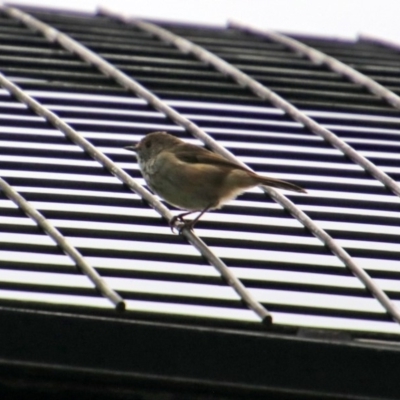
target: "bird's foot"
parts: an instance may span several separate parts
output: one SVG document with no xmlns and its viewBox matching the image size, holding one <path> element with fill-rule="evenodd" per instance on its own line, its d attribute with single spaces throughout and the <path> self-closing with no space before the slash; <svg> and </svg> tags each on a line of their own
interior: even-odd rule
<svg viewBox="0 0 400 400">
<path fill-rule="evenodd" d="M 182 228 L 181 227 L 183 222 L 183 218 L 179 215 L 175 215 L 177 216 L 173 216 L 169 221 L 169 225 L 173 234 L 174 233 L 176 232 L 174 230 L 176 229 L 178 234 L 181 233 Z"/>
<path fill-rule="evenodd" d="M 182 215 L 177 215 L 173 217 L 172 217 L 170 221 L 169 220 L 169 225 L 173 234 L 175 229 L 177 232 L 177 234 L 182 234 L 183 229 L 187 228 L 188 230 L 192 229 L 193 225 L 193 221 L 186 221 L 184 220 Z"/>
</svg>

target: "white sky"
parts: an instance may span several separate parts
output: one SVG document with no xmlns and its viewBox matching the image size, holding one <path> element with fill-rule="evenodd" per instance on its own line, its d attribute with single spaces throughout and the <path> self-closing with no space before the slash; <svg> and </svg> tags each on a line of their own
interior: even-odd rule
<svg viewBox="0 0 400 400">
<path fill-rule="evenodd" d="M 224 25 L 228 19 L 235 19 L 243 22 L 252 23 L 260 27 L 286 32 L 315 34 L 346 38 L 356 38 L 359 33 L 367 34 L 395 41 L 400 44 L 400 26 L 399 22 L 400 6 L 399 0 L 280 0 L 136 0 L 132 1 L 122 0 L 60 0 L 56 2 L 52 0 L 16 0 L 8 3 L 37 6 L 94 12 L 98 6 L 104 6 L 127 15 L 133 15 L 138 17 Z"/>
</svg>

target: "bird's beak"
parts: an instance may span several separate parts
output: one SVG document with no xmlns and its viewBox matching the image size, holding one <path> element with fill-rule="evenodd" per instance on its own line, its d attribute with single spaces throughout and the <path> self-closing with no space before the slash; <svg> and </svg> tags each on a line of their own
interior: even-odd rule
<svg viewBox="0 0 400 400">
<path fill-rule="evenodd" d="M 124 147 L 126 149 L 133 152 L 137 152 L 138 148 L 138 144 L 133 145 Z"/>
</svg>

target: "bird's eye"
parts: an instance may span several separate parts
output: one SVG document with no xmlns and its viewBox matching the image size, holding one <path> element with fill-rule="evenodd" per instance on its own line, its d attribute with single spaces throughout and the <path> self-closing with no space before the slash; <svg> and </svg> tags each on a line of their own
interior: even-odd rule
<svg viewBox="0 0 400 400">
<path fill-rule="evenodd" d="M 145 147 L 148 148 L 152 147 L 151 146 L 151 141 L 150 143 L 149 141 L 145 143 Z"/>
</svg>

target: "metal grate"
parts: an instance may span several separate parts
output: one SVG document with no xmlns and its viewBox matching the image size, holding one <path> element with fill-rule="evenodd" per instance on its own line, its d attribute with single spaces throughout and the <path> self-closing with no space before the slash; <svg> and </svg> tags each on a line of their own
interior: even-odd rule
<svg viewBox="0 0 400 400">
<path fill-rule="evenodd" d="M 281 111 L 210 66 L 139 29 L 105 16 L 95 17 L 33 12 L 33 16 L 77 40 L 124 72 L 209 134 L 221 145 L 258 172 L 293 181 L 307 188 L 309 195 L 287 193 L 287 197 L 337 241 L 391 299 L 394 307 L 399 307 L 400 254 L 398 221 L 399 198 L 336 149 Z M 172 235 L 165 221 L 91 158 L 40 117 L 1 91 L 1 176 L 51 221 L 99 272 L 108 284 L 126 299 L 127 317 L 158 318 L 184 317 L 215 324 L 234 322 L 241 326 L 258 327 L 259 318 L 240 303 L 240 297 L 219 278 L 218 274 L 183 237 Z M 221 210 L 205 215 L 195 231 L 256 299 L 272 312 L 275 329 L 305 327 L 330 328 L 348 330 L 358 334 L 400 334 L 400 328 L 341 262 L 294 218 L 258 189 L 250 191 Z M 143 184 L 137 165 L 123 147 L 150 131 L 165 130 L 198 144 L 189 133 L 81 58 L 48 41 L 38 31 L 34 34 L 15 17 L 3 14 L 0 41 L 1 72 L 23 90 L 61 118 L 113 161 Z M 268 87 L 350 145 L 393 179 L 398 180 L 400 169 L 397 155 L 398 111 L 376 96 L 323 66 L 316 66 L 279 44 L 231 29 L 200 28 L 163 24 L 165 28 L 206 48 Z M 95 293 L 86 279 L 74 270 L 71 262 L 8 200 L 1 202 L 2 223 L 0 299 L 15 302 L 23 299 L 40 308 L 54 304 L 98 308 L 105 314 L 109 304 Z M 357 57 L 358 47 L 354 45 L 351 52 Z M 332 48 L 333 42 L 319 40 Z"/>
</svg>

